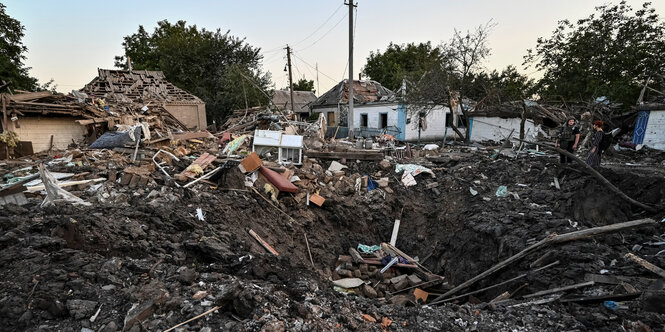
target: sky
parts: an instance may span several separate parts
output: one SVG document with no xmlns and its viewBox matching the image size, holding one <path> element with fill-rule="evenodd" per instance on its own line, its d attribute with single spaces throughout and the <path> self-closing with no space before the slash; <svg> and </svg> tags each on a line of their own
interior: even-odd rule
<svg viewBox="0 0 665 332">
<path fill-rule="evenodd" d="M 242 1 L 204 1 L 138 0 L 94 1 L 0 0 L 6 7 L 7 13 L 25 26 L 23 43 L 29 49 L 25 63 L 31 69 L 29 73 L 43 83 L 53 79 L 58 91 L 65 92 L 81 88 L 97 75 L 97 68 L 113 68 L 114 56 L 123 54 L 122 37 L 135 33 L 141 24 L 151 33 L 159 20 L 177 21 L 184 20 L 201 28 L 229 30 L 231 35 L 244 38 L 247 43 L 262 50 L 264 70 L 270 72 L 276 89 L 288 87 L 288 77 L 285 71 L 287 43 L 293 50 L 292 60 L 294 81 L 303 77 L 314 80 L 318 96 L 348 76 L 348 8 L 342 0 Z M 354 52 L 354 78 L 358 76 L 371 51 L 384 51 L 391 42 L 398 44 L 430 41 L 435 45 L 449 40 L 455 30 L 472 30 L 491 21 L 497 24 L 490 33 L 489 44 L 493 52 L 484 65 L 489 70 L 515 66 L 523 73 L 533 77 L 539 76 L 532 68 L 526 69 L 521 65 L 527 49 L 535 47 L 537 38 L 550 36 L 559 20 L 584 18 L 593 12 L 595 7 L 610 2 L 591 0 L 470 0 L 464 1 L 430 0 L 397 1 L 393 0 L 355 0 L 358 5 L 354 14 L 355 25 Z M 653 1 L 659 15 L 665 18 L 665 4 Z M 642 2 L 629 0 L 633 8 L 640 8 Z"/>
</svg>

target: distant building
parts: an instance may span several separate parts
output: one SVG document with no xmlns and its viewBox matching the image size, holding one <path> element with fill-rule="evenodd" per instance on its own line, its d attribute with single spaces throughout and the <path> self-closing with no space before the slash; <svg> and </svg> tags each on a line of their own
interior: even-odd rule
<svg viewBox="0 0 665 332">
<path fill-rule="evenodd" d="M 163 107 L 190 130 L 205 129 L 207 125 L 205 107 L 205 103 L 196 96 L 181 89 L 166 80 L 165 75 L 160 71 L 135 70 L 131 71 L 121 70 L 98 69 L 98 76 L 85 86 L 81 91 L 92 97 L 105 99 L 107 103 L 126 104 L 132 103 L 158 105 Z"/>
<path fill-rule="evenodd" d="M 310 104 L 314 102 L 317 98 L 313 91 L 293 91 L 294 105 L 294 112 L 299 120 L 306 120 L 310 114 Z M 273 95 L 272 102 L 274 106 L 281 110 L 291 110 L 291 105 L 290 92 L 287 90 L 275 90 Z"/>
</svg>

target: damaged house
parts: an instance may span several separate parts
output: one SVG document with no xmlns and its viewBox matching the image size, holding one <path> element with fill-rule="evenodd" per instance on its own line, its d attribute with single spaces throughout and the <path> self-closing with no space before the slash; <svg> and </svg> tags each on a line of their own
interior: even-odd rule
<svg viewBox="0 0 665 332">
<path fill-rule="evenodd" d="M 207 125 L 205 107 L 205 103 L 197 97 L 179 88 L 167 81 L 162 71 L 130 70 L 118 70 L 98 69 L 98 76 L 81 90 L 93 98 L 103 98 L 107 103 L 128 104 L 138 104 L 160 106 L 170 113 L 188 129 L 193 130 L 205 129 Z"/>
<path fill-rule="evenodd" d="M 310 114 L 310 104 L 314 102 L 317 98 L 313 91 L 293 91 L 294 106 L 293 109 L 297 120 L 307 120 Z M 272 99 L 272 103 L 280 110 L 291 110 L 291 105 L 290 92 L 287 90 L 275 90 Z"/>
</svg>

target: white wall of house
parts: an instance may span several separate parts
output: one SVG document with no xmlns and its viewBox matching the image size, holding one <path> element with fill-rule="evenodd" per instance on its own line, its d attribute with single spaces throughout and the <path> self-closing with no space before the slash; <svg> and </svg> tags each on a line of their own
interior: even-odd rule
<svg viewBox="0 0 665 332">
<path fill-rule="evenodd" d="M 442 140 L 446 131 L 446 114 L 451 112 L 448 107 L 440 106 L 435 106 L 427 115 L 426 120 L 427 126 L 426 130 L 421 130 L 420 136 L 422 140 L 430 141 L 435 140 Z M 418 141 L 418 115 L 409 113 L 407 116 L 407 123 L 405 129 L 405 141 Z M 447 133 L 450 136 L 452 136 L 453 131 L 450 127 Z"/>
<path fill-rule="evenodd" d="M 665 110 L 656 110 L 654 111 L 650 111 L 648 122 L 646 126 L 643 144 L 651 148 L 662 150 L 665 150 Z"/>
<path fill-rule="evenodd" d="M 514 129 L 513 137 L 519 137 L 521 119 L 519 118 L 482 117 L 474 115 L 471 126 L 471 141 L 493 141 L 498 142 L 503 140 Z M 528 132 L 529 136 L 533 135 L 539 131 L 539 126 L 536 126 L 531 119 L 527 119 L 524 128 L 526 134 Z"/>
<path fill-rule="evenodd" d="M 387 126 L 391 126 L 398 127 L 398 117 L 397 104 L 384 104 L 380 105 L 360 105 L 354 108 L 354 128 L 361 128 L 361 119 L 363 115 L 367 115 L 368 122 L 366 128 L 380 128 L 379 118 L 381 114 L 387 114 Z"/>
<path fill-rule="evenodd" d="M 72 143 L 72 139 L 76 141 L 81 140 L 86 132 L 85 126 L 80 125 L 75 122 L 76 118 L 70 117 L 20 117 L 18 121 L 21 128 L 14 127 L 9 129 L 16 132 L 21 141 L 31 141 L 35 153 L 48 150 L 50 145 L 51 136 L 53 135 L 53 149 L 65 149 Z"/>
</svg>

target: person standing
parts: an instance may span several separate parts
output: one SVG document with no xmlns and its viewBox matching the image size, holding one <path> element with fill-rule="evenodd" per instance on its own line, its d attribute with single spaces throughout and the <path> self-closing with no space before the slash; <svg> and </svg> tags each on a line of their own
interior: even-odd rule
<svg viewBox="0 0 665 332">
<path fill-rule="evenodd" d="M 579 142 L 580 136 L 580 131 L 576 123 L 576 119 L 571 117 L 561 129 L 559 134 L 555 141 L 555 146 L 559 148 L 559 146 L 572 154 L 577 148 Z M 560 154 L 560 163 L 564 164 L 572 162 L 571 158 L 563 154 Z"/>
<path fill-rule="evenodd" d="M 600 167 L 602 152 L 600 146 L 603 139 L 604 134 L 603 129 L 604 122 L 599 120 L 593 123 L 593 128 L 594 132 L 590 151 L 586 161 L 587 165 L 594 167 Z"/>
</svg>

